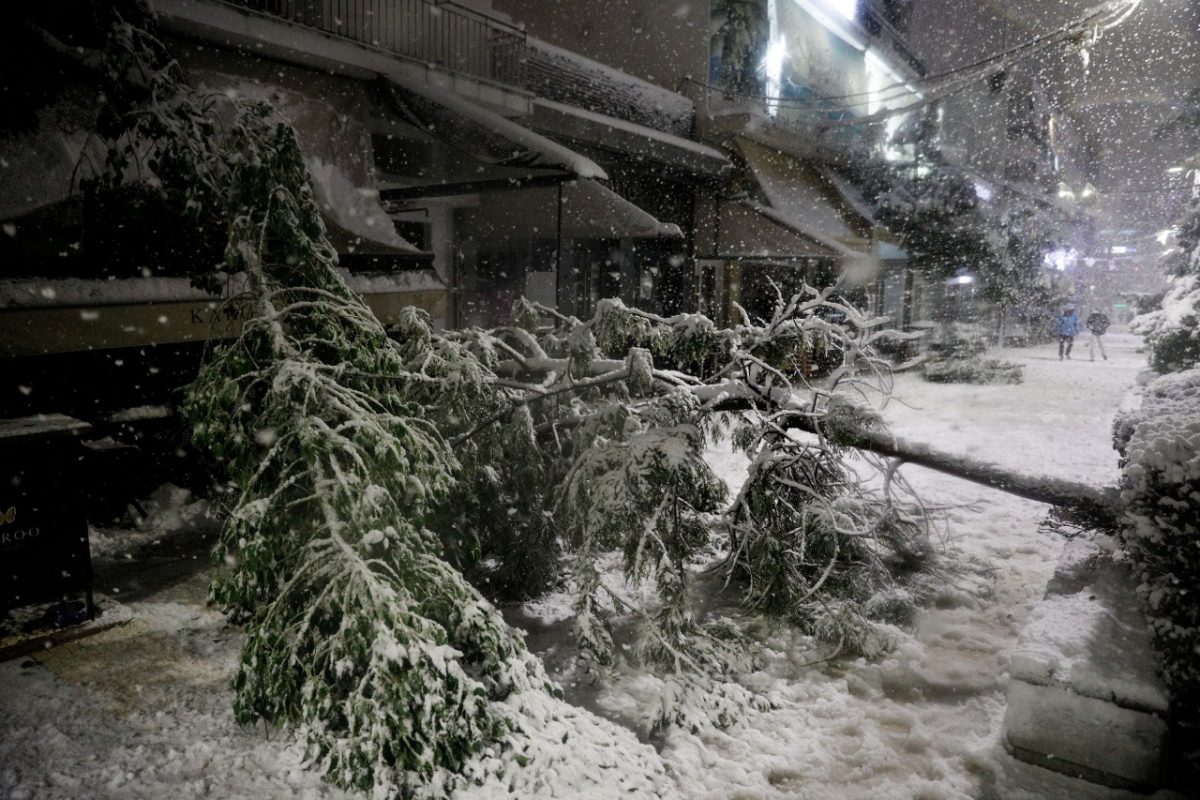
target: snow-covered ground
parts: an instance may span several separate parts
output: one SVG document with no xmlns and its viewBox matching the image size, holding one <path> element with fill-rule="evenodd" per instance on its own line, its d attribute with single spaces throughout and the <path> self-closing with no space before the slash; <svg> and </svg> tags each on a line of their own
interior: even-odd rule
<svg viewBox="0 0 1200 800">
<path fill-rule="evenodd" d="M 769 665 L 762 680 L 784 704 L 743 728 L 708 736 L 704 741 L 673 733 L 663 754 L 675 767 L 688 797 L 729 797 L 733 786 L 746 798 L 1113 798 L 1127 796 L 1021 764 L 1007 755 L 1000 744 L 1008 659 L 1029 610 L 1042 594 L 1064 544 L 1058 536 L 1040 529 L 1047 507 L 919 468 L 904 467 L 911 482 L 932 503 L 960 507 L 949 512 L 948 556 L 973 568 L 921 615 L 915 637 L 886 659 L 799 669 L 783 654 Z M 1106 336 L 1109 359 L 1089 362 L 1085 348 L 1076 347 L 1073 360 L 1060 362 L 1052 346 L 994 353 L 1025 365 L 1024 384 L 985 386 L 929 384 L 914 372 L 897 376 L 895 398 L 884 413 L 893 430 L 911 440 L 928 442 L 945 451 L 973 455 L 1015 469 L 1103 485 L 1114 485 L 1119 475 L 1109 433 L 1114 411 L 1144 365 L 1135 336 Z M 719 462 L 728 469 L 736 465 L 728 456 Z"/>
<path fill-rule="evenodd" d="M 673 730 L 659 743 L 662 760 L 684 798 L 1134 798 L 1013 762 L 999 745 L 1007 661 L 1024 619 L 1041 594 L 1064 542 L 1040 528 L 1046 507 L 908 466 L 909 478 L 931 502 L 950 506 L 947 555 L 967 568 L 921 615 L 916 635 L 884 659 L 809 663 L 814 651 L 782 631 L 767 638 L 773 654 L 760 672 L 745 677 L 746 684 L 770 697 L 774 706 L 730 729 L 697 735 Z M 341 798 L 346 796 L 301 767 L 301 749 L 290 732 L 239 728 L 232 719 L 230 685 L 241 637 L 205 606 L 206 571 L 187 566 L 208 546 L 201 511 L 178 494 L 162 498 L 182 511 L 153 514 L 123 543 L 119 531 L 97 531 L 98 590 L 126 601 L 119 611 L 133 620 L 109 631 L 41 654 L 0 663 L 0 798 L 51 800 L 59 798 Z M 1118 473 L 1108 431 L 1113 413 L 1145 361 L 1133 336 L 1109 335 L 1109 361 L 1088 362 L 1085 348 L 1077 348 L 1074 361 L 1060 362 L 1050 346 L 1001 353 L 1025 365 L 1025 382 L 1018 386 L 949 386 L 924 383 L 917 374 L 900 375 L 886 417 L 898 434 L 954 452 L 973 453 L 1009 467 L 1098 484 L 1113 484 Z M 568 695 L 616 720 L 637 720 L 662 685 L 653 678 L 630 676 L 591 688 L 571 678 L 571 658 L 562 652 L 562 604 L 551 600 L 524 608 L 524 616 L 536 618 L 529 643 L 545 655 L 552 671 L 566 679 Z M 744 476 L 744 463 L 728 450 L 715 449 L 711 461 L 732 483 Z M 128 555 L 158 557 L 157 581 L 119 567 Z M 580 797 L 566 779 L 543 796 Z"/>
</svg>

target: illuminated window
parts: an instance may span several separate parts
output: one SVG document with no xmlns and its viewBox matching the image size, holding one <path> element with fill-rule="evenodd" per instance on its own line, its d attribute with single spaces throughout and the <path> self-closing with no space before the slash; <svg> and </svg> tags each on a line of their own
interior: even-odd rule
<svg viewBox="0 0 1200 800">
<path fill-rule="evenodd" d="M 769 97 L 778 98 L 782 90 L 782 84 L 781 80 L 783 67 L 786 56 L 786 39 L 781 36 L 769 44 L 762 65 L 766 79 L 766 90 Z M 778 114 L 778 99 L 768 101 L 768 111 L 773 116 Z"/>
</svg>

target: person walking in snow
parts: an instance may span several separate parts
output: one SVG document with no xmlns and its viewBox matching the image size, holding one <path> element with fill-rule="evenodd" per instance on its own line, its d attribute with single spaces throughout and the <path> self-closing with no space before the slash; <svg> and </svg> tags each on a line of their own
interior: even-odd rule
<svg viewBox="0 0 1200 800">
<path fill-rule="evenodd" d="M 1080 331 L 1079 320 L 1075 312 L 1074 304 L 1067 304 L 1056 322 L 1056 328 L 1059 338 L 1059 360 L 1070 359 L 1073 346 L 1074 338 Z"/>
<path fill-rule="evenodd" d="M 1100 311 L 1093 311 L 1086 320 L 1086 325 L 1092 335 L 1088 342 L 1088 347 L 1090 360 L 1094 361 L 1094 350 L 1098 349 L 1103 359 L 1108 360 L 1104 348 L 1102 338 L 1110 323 L 1109 317 Z"/>
</svg>

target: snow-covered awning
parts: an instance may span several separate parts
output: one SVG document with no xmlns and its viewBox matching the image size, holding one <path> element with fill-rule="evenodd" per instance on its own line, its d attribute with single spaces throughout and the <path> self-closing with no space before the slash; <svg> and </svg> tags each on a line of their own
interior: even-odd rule
<svg viewBox="0 0 1200 800">
<path fill-rule="evenodd" d="M 707 145 L 610 116 L 542 98 L 535 98 L 533 124 L 541 130 L 561 136 L 600 144 L 607 148 L 647 158 L 687 173 L 712 177 L 721 176 L 732 167 L 730 160 L 720 151 Z"/>
<path fill-rule="evenodd" d="M 720 207 L 717 236 L 717 255 L 722 258 L 840 258 L 844 254 L 810 235 L 773 210 L 749 200 L 723 203 Z"/>
<path fill-rule="evenodd" d="M 683 233 L 677 224 L 662 222 L 638 206 L 593 180 L 584 179 L 565 183 L 562 189 L 562 229 L 564 238 L 633 238 L 682 237 Z"/>
<path fill-rule="evenodd" d="M 838 193 L 836 187 L 823 178 L 818 169 L 792 156 L 739 137 L 736 141 L 737 146 L 767 202 L 763 211 L 777 217 L 776 221 L 820 242 L 846 257 L 862 257 L 871 255 L 872 245 L 868 237 L 861 234 L 860 229 L 873 227 L 873 221 L 861 217 Z M 856 221 L 858 230 L 851 224 Z"/>
<path fill-rule="evenodd" d="M 862 253 L 846 246 L 836 239 L 828 235 L 819 228 L 804 222 L 799 218 L 783 213 L 772 207 L 765 206 L 750 200 L 742 200 L 741 204 L 786 229 L 790 230 L 818 243 L 837 255 L 848 258 L 859 257 Z"/>
<path fill-rule="evenodd" d="M 382 208 L 376 185 L 371 137 L 366 124 L 369 114 L 369 104 L 363 87 L 356 82 L 346 82 L 324 92 L 295 88 L 294 68 L 279 65 L 272 68 L 278 83 L 228 74 L 209 67 L 193 66 L 188 73 L 201 90 L 265 102 L 290 123 L 294 130 L 326 226 L 328 238 L 338 252 L 371 255 L 428 256 L 398 235 L 391 220 Z"/>
<path fill-rule="evenodd" d="M 470 154 L 484 162 L 498 166 L 529 168 L 532 176 L 543 176 L 546 171 L 566 177 L 608 179 L 605 171 L 593 161 L 513 121 L 462 98 L 451 91 L 411 80 L 405 75 L 398 73 L 386 76 L 386 89 L 395 111 L 409 123 L 442 141 Z"/>
<path fill-rule="evenodd" d="M 874 226 L 881 226 L 876 218 L 874 210 L 863 196 L 860 190 L 849 181 L 828 168 L 822 168 L 819 173 L 835 190 L 840 198 L 858 217 Z"/>
<path fill-rule="evenodd" d="M 467 237 L 490 239 L 553 239 L 560 235 L 564 239 L 680 238 L 684 234 L 678 225 L 664 222 L 595 180 L 580 179 L 562 182 L 559 187 L 533 187 L 515 191 L 482 193 L 477 205 L 461 212 L 462 232 Z"/>
</svg>

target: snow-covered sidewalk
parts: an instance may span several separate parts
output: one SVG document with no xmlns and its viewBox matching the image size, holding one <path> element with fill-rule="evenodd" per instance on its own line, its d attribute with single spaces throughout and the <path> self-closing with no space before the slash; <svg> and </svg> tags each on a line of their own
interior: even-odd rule
<svg viewBox="0 0 1200 800">
<path fill-rule="evenodd" d="M 948 556 L 972 569 L 921 614 L 916 636 L 886 659 L 799 669 L 781 652 L 761 679 L 781 707 L 743 727 L 703 739 L 672 733 L 663 755 L 678 771 L 687 797 L 728 797 L 733 786 L 746 798 L 1114 798 L 1127 796 L 1020 764 L 1004 753 L 1000 740 L 1009 653 L 1032 606 L 1041 596 L 1065 542 L 1040 528 L 1048 508 L 928 470 L 905 466 L 904 473 L 929 502 L 959 507 L 949 513 Z M 1115 410 L 1144 365 L 1135 336 L 1107 336 L 1109 360 L 1088 361 L 1086 349 L 1076 348 L 1074 360 L 1060 362 L 1054 346 L 991 353 L 1025 365 L 1025 382 L 1019 385 L 982 386 L 929 384 L 916 373 L 899 375 L 885 418 L 897 434 L 954 453 L 968 454 L 1028 473 L 1064 477 L 1097 485 L 1115 485 L 1119 474 L 1109 432 Z M 717 458 L 726 472 L 736 474 L 736 458 Z"/>
<path fill-rule="evenodd" d="M 1132 798 L 1017 763 L 999 745 L 1008 654 L 1032 605 L 1041 596 L 1064 542 L 1039 528 L 1047 508 L 922 469 L 906 467 L 909 478 L 932 502 L 957 507 L 949 515 L 948 555 L 969 568 L 921 614 L 916 635 L 884 659 L 804 664 L 813 654 L 782 631 L 768 640 L 774 652 L 765 668 L 744 681 L 769 696 L 776 706 L 728 730 L 699 735 L 672 730 L 662 743 L 661 755 L 685 798 Z M 242 638 L 204 605 L 204 574 L 149 592 L 128 605 L 131 623 L 38 657 L 0 663 L 0 798 L 64 798 L 337 798 L 346 796 L 301 767 L 301 753 L 291 733 L 239 728 L 232 720 L 230 682 Z M 925 383 L 917 374 L 901 375 L 885 416 L 899 434 L 953 452 L 970 453 L 1015 469 L 1107 485 L 1119 474 L 1108 434 L 1113 413 L 1145 362 L 1132 336 L 1110 335 L 1108 361 L 1091 362 L 1079 347 L 1074 361 L 1060 362 L 1050 346 L 1000 353 L 1025 365 L 1025 383 L 1017 386 L 950 386 Z M 619 719 L 651 701 L 659 683 L 631 678 L 593 691 L 587 703 Z M 712 457 L 722 473 L 734 481 L 744 466 L 729 452 L 716 451 Z M 569 786 L 548 787 L 546 796 L 576 797 Z M 100 548 L 105 557 L 120 558 L 119 547 Z M 562 637 L 533 638 L 534 648 Z M 548 661 L 562 663 L 563 655 L 547 651 Z"/>
</svg>

